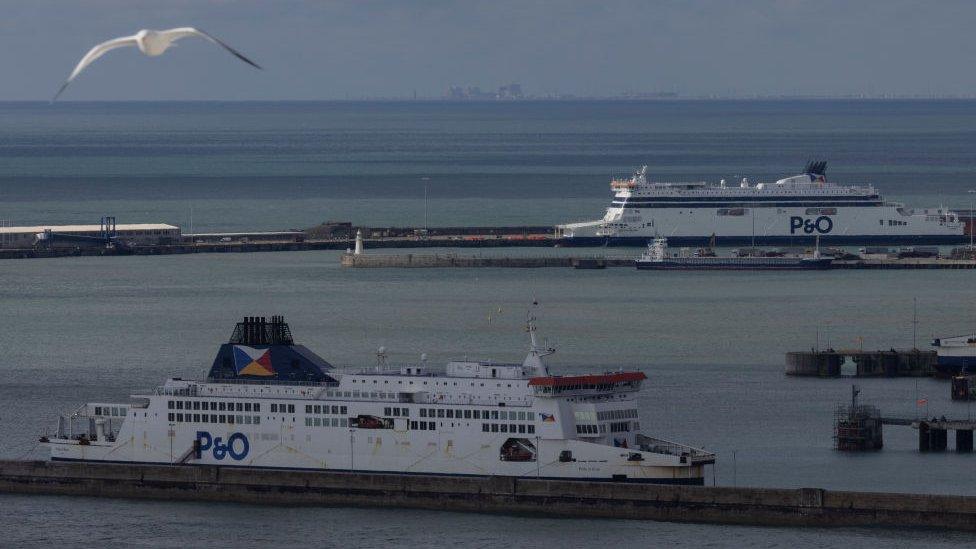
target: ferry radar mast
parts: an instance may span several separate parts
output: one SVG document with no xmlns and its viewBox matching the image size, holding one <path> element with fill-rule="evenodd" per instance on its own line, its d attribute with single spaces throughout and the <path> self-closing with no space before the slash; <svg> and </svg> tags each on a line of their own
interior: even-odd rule
<svg viewBox="0 0 976 549">
<path fill-rule="evenodd" d="M 529 352 L 523 362 L 523 367 L 525 374 L 534 377 L 548 377 L 550 374 L 548 368 L 541 358 L 555 353 L 555 349 L 546 344 L 545 348 L 541 348 L 538 343 L 536 334 L 537 328 L 535 323 L 536 318 L 530 314 L 527 319 L 526 326 L 526 330 L 529 334 L 530 342 Z"/>
</svg>

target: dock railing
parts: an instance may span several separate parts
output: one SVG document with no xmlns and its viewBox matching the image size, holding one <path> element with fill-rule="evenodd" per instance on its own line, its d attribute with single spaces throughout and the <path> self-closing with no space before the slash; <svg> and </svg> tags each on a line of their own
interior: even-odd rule
<svg viewBox="0 0 976 549">
<path fill-rule="evenodd" d="M 715 463 L 716 457 L 714 453 L 708 452 L 702 449 L 674 442 L 638 434 L 636 438 L 640 450 L 644 451 L 676 456 L 687 457 L 691 464 L 710 464 Z"/>
</svg>

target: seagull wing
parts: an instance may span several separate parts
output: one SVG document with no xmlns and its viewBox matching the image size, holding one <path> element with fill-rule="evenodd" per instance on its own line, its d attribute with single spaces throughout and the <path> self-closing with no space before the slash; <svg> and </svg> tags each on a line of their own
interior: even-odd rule
<svg viewBox="0 0 976 549">
<path fill-rule="evenodd" d="M 78 76 L 83 70 L 100 57 L 109 51 L 121 47 L 138 45 L 135 35 L 127 37 L 122 37 L 107 41 L 97 45 L 90 50 L 80 61 L 62 86 L 52 100 L 53 101 L 57 99 L 74 78 Z"/>
<path fill-rule="evenodd" d="M 241 60 L 250 65 L 258 69 L 262 69 L 262 67 L 219 39 L 201 30 L 191 27 L 182 27 L 161 31 L 161 33 L 174 41 L 187 36 L 196 36 L 201 37 L 213 43 L 222 47 Z"/>
</svg>

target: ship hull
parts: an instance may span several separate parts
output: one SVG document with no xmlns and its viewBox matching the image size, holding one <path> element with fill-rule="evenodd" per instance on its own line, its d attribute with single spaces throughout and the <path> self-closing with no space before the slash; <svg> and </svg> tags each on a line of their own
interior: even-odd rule
<svg viewBox="0 0 976 549">
<path fill-rule="evenodd" d="M 969 243 L 969 237 L 960 235 L 829 235 L 820 237 L 821 246 L 920 245 L 948 245 Z M 785 246 L 789 247 L 806 245 L 813 246 L 816 242 L 816 237 L 798 236 L 722 236 L 706 234 L 695 236 L 668 236 L 668 243 L 675 247 L 694 247 L 707 246 L 714 240 L 716 246 Z M 557 241 L 557 245 L 567 247 L 598 247 L 602 246 L 621 247 L 644 247 L 655 235 L 645 236 L 564 236 Z"/>
<path fill-rule="evenodd" d="M 976 374 L 976 356 L 939 356 L 934 367 L 939 377 L 950 377 L 958 375 L 963 375 Z"/>
<path fill-rule="evenodd" d="M 704 486 L 704 477 L 700 469 L 697 476 L 680 477 L 632 478 L 569 477 L 553 476 L 516 475 L 516 478 L 528 478 L 546 480 L 584 480 L 588 482 L 606 482 L 640 484 L 675 485 L 688 486 Z M 255 466 L 222 465 L 220 466 L 238 469 L 267 470 L 300 471 L 318 471 L 334 473 L 369 473 L 389 475 L 416 475 L 446 477 L 460 477 L 464 478 L 481 477 L 486 475 L 474 473 L 451 473 L 356 469 L 324 469 L 307 467 Z M 124 465 L 132 465 L 147 464 L 151 462 L 63 458 L 52 457 L 50 461 L 81 463 L 104 463 Z M 201 464 L 185 464 L 189 467 L 202 466 Z"/>
</svg>

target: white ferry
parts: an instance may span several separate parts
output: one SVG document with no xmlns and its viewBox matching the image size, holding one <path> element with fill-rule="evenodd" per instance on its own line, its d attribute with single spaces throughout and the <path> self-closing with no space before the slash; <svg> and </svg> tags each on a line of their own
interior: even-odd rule
<svg viewBox="0 0 976 549">
<path fill-rule="evenodd" d="M 703 466 L 714 462 L 714 455 L 703 450 L 643 435 L 640 416 L 634 399 L 647 376 L 637 370 L 566 376 L 552 375 L 542 359 L 555 350 L 538 346 L 534 322 L 527 325 L 531 343 L 527 357 L 519 365 L 467 361 L 449 362 L 443 372 L 430 372 L 424 364 L 389 368 L 382 359 L 377 366 L 357 373 L 339 373 L 327 362 L 294 340 L 282 317 L 248 318 L 237 324 L 229 343 L 222 345 L 205 380 L 170 379 L 150 393 L 133 395 L 130 403 L 92 402 L 61 418 L 56 433 L 40 439 L 50 448 L 52 460 L 203 465 L 457 475 L 487 475 L 660 483 L 703 484 Z"/>
<path fill-rule="evenodd" d="M 843 186 L 828 182 L 825 175 L 826 161 L 808 162 L 803 174 L 781 179 L 772 184 L 764 183 L 752 184 L 744 178 L 738 186 L 729 185 L 723 180 L 716 185 L 703 182 L 652 182 L 647 180 L 647 165 L 628 179 L 611 181 L 613 199 L 602 220 L 561 225 L 557 229 L 567 244 L 630 243 L 643 245 L 650 237 L 666 237 L 673 243 L 682 245 L 701 244 L 713 237 L 722 244 L 781 245 L 811 243 L 819 235 L 825 244 L 920 243 L 944 244 L 962 241 L 965 227 L 958 215 L 945 208 L 915 210 L 900 203 L 886 201 L 873 186 Z"/>
</svg>

